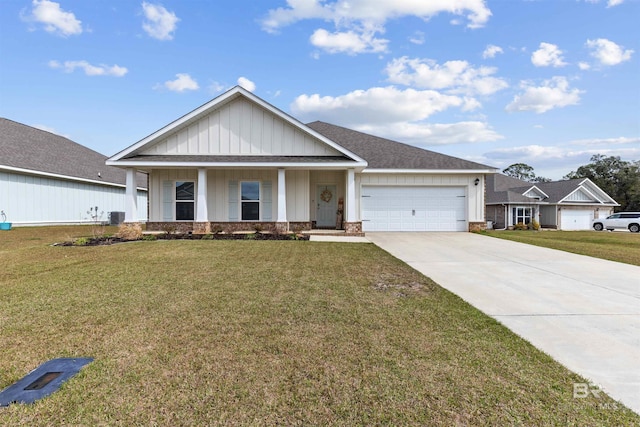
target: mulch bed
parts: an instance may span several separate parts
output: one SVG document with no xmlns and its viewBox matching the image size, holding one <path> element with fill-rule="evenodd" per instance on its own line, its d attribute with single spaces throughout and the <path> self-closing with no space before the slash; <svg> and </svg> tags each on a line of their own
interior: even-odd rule
<svg viewBox="0 0 640 427">
<path fill-rule="evenodd" d="M 142 241 L 147 240 L 151 241 L 158 240 L 303 240 L 307 241 L 310 237 L 308 235 L 296 234 L 273 234 L 269 233 L 231 234 L 164 234 L 146 235 L 142 238 L 134 240 L 128 240 L 116 237 L 90 237 L 78 239 L 74 241 L 68 241 L 55 243 L 51 246 L 102 246 L 135 241 Z M 153 236 L 151 239 L 145 236 Z"/>
</svg>

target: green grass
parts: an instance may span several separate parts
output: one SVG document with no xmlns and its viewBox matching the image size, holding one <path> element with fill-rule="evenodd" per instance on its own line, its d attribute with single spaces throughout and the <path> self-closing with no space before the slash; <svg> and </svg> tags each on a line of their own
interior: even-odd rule
<svg viewBox="0 0 640 427">
<path fill-rule="evenodd" d="M 572 231 L 506 231 L 485 231 L 481 233 L 490 236 L 575 253 L 640 266 L 640 233 L 618 232 Z"/>
<path fill-rule="evenodd" d="M 86 228 L 20 228 L 0 233 L 0 290 L 0 388 L 6 387 L 51 357 L 90 356 L 96 359 L 51 396 L 32 405 L 15 405 L 0 409 L 0 425 L 168 425 L 577 425 L 640 425 L 640 417 L 606 397 L 573 398 L 573 383 L 584 381 L 500 325 L 374 245 L 280 241 L 144 241 L 104 247 L 50 247 L 49 243 L 87 234 Z"/>
</svg>

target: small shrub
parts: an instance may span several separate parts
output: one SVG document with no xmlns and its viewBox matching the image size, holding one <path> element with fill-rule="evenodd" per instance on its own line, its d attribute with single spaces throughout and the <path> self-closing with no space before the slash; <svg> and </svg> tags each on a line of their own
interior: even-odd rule
<svg viewBox="0 0 640 427">
<path fill-rule="evenodd" d="M 203 240 L 213 240 L 214 236 L 213 234 L 209 233 L 205 234 L 200 238 Z"/>
<path fill-rule="evenodd" d="M 115 235 L 118 237 L 125 240 L 138 240 L 142 238 L 142 228 L 140 224 L 134 223 L 124 223 L 119 226 L 118 233 Z"/>
<path fill-rule="evenodd" d="M 85 246 L 89 244 L 90 240 L 89 238 L 85 237 L 81 237 L 74 240 L 73 243 L 74 246 Z"/>
<path fill-rule="evenodd" d="M 143 235 L 142 238 L 145 241 L 156 241 L 158 237 L 152 234 L 145 234 L 147 235 Z"/>
<path fill-rule="evenodd" d="M 221 225 L 217 224 L 211 228 L 211 232 L 214 234 L 218 234 L 222 232 L 223 231 L 223 227 Z"/>
<path fill-rule="evenodd" d="M 529 225 L 529 229 L 532 230 L 536 231 L 540 230 L 540 224 L 538 222 L 534 220 Z"/>
<path fill-rule="evenodd" d="M 176 230 L 177 229 L 175 224 L 168 223 L 164 223 L 161 227 L 161 230 L 166 233 L 164 234 L 170 235 L 175 234 Z"/>
<path fill-rule="evenodd" d="M 527 230 L 528 226 L 525 224 L 521 222 L 518 223 L 514 225 L 514 230 Z"/>
<path fill-rule="evenodd" d="M 255 240 L 257 237 L 255 233 L 251 234 L 246 234 L 244 238 L 247 240 Z"/>
<path fill-rule="evenodd" d="M 256 233 L 261 233 L 263 231 L 263 227 L 262 224 L 257 223 L 253 225 L 253 229 L 254 229 Z"/>
</svg>

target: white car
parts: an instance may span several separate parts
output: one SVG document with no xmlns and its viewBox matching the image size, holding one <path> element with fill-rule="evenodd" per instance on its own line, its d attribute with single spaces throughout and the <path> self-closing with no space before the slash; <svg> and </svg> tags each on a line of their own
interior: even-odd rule
<svg viewBox="0 0 640 427">
<path fill-rule="evenodd" d="M 604 229 L 611 231 L 615 229 L 627 229 L 632 232 L 640 232 L 640 212 L 620 212 L 609 216 L 606 218 L 593 219 L 592 226 L 596 231 L 601 231 Z"/>
</svg>

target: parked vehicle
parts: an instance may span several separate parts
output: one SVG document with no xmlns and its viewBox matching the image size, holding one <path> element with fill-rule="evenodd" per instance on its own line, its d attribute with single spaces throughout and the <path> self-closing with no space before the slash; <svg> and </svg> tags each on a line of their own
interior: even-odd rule
<svg viewBox="0 0 640 427">
<path fill-rule="evenodd" d="M 615 229 L 627 229 L 632 232 L 640 232 L 640 212 L 620 212 L 609 216 L 606 218 L 600 218 L 592 220 L 592 227 L 597 231 L 601 231 L 604 229 L 611 231 Z"/>
</svg>

